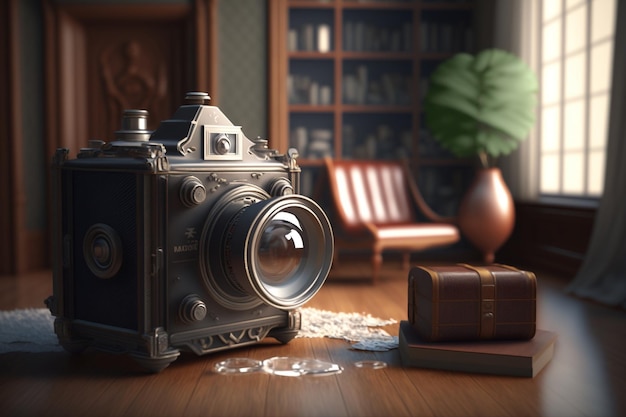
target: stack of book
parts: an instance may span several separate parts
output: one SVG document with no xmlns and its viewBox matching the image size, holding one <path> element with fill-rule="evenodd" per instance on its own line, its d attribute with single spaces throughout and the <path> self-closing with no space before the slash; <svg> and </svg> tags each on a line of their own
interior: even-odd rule
<svg viewBox="0 0 626 417">
<path fill-rule="evenodd" d="M 553 355 L 556 336 L 554 332 L 538 329 L 533 339 L 508 341 L 503 340 L 452 342 L 427 342 L 421 339 L 416 331 L 408 321 L 401 321 L 399 332 L 399 348 L 402 361 L 405 366 L 489 374 L 529 377 L 535 377 L 551 359 Z"/>
</svg>

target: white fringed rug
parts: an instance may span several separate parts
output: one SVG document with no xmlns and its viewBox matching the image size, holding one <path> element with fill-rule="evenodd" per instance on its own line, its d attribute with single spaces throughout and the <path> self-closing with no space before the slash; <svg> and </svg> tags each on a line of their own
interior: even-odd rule
<svg viewBox="0 0 626 417">
<path fill-rule="evenodd" d="M 52 352 L 61 351 L 64 349 L 58 344 L 58 340 L 54 331 L 54 318 L 48 309 L 20 309 L 8 311 L 0 311 L 0 353 L 15 352 Z"/>
<path fill-rule="evenodd" d="M 397 323 L 394 319 L 385 320 L 368 315 L 356 313 L 333 312 L 306 307 L 301 309 L 302 315 L 302 328 L 296 337 L 325 337 L 342 339 L 352 343 L 351 348 L 360 350 L 375 351 L 386 351 L 398 347 L 398 336 L 391 336 L 381 327 Z"/>
<path fill-rule="evenodd" d="M 397 348 L 397 337 L 391 336 L 380 327 L 397 323 L 394 319 L 385 320 L 358 313 L 338 313 L 306 307 L 301 309 L 302 315 L 302 328 L 297 337 L 325 337 L 342 339 L 352 343 L 350 348 L 373 351 L 382 351 Z M 54 318 L 47 309 L 21 309 L 8 311 L 0 311 L 0 353 L 15 352 L 55 352 L 63 350 L 58 343 L 53 324 Z"/>
</svg>

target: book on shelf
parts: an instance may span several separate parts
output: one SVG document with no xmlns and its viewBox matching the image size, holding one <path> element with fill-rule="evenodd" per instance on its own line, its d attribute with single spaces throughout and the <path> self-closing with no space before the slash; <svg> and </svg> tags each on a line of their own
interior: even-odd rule
<svg viewBox="0 0 626 417">
<path fill-rule="evenodd" d="M 321 24 L 317 25 L 311 24 L 306 24 L 296 28 L 289 28 L 287 36 L 287 44 L 289 52 L 302 51 L 315 51 L 325 53 L 331 51 L 332 35 L 331 26 L 327 24 Z"/>
<path fill-rule="evenodd" d="M 406 23 L 386 27 L 375 24 L 370 24 L 359 21 L 345 21 L 343 28 L 343 47 L 345 51 L 364 52 L 410 52 L 412 47 L 412 24 Z"/>
<path fill-rule="evenodd" d="M 451 23 L 422 21 L 420 25 L 421 52 L 446 52 L 448 53 L 465 51 L 464 52 L 472 51 L 473 47 L 472 38 L 473 40 L 473 32 L 471 27 Z"/>
<path fill-rule="evenodd" d="M 332 150 L 333 131 L 330 129 L 324 129 L 320 128 L 312 129 L 302 126 L 298 126 L 290 131 L 290 146 L 295 147 L 302 158 L 320 159 L 327 156 L 332 157 Z"/>
<path fill-rule="evenodd" d="M 401 321 L 399 331 L 399 349 L 402 361 L 405 366 L 489 374 L 530 377 L 536 376 L 549 362 L 553 355 L 556 338 L 556 333 L 538 328 L 535 335 L 531 340 L 500 340 L 457 342 L 428 342 L 421 340 L 418 334 L 408 321 Z"/>
<path fill-rule="evenodd" d="M 367 105 L 410 105 L 411 97 L 407 91 L 410 91 L 410 76 L 392 71 L 387 71 L 378 75 L 378 78 L 374 79 L 369 75 L 369 70 L 367 65 L 358 65 L 353 73 L 344 73 L 342 80 L 343 90 L 342 88 L 344 104 Z"/>
<path fill-rule="evenodd" d="M 329 105 L 332 103 L 332 90 L 331 86 L 319 83 L 307 75 L 297 74 L 289 74 L 287 78 L 287 91 L 289 104 Z"/>
</svg>

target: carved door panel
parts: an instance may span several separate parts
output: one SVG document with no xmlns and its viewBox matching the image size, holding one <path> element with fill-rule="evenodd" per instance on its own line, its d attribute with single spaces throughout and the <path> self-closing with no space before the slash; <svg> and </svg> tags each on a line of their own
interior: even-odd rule
<svg viewBox="0 0 626 417">
<path fill-rule="evenodd" d="M 216 0 L 197 0 L 186 3 L 116 3 L 80 4 L 45 0 L 46 44 L 46 74 L 47 94 L 46 117 L 47 134 L 46 138 L 47 152 L 51 156 L 58 147 L 69 148 L 71 157 L 91 139 L 114 140 L 114 132 L 119 129 L 122 111 L 129 108 L 141 108 L 149 111 L 148 128 L 155 129 L 161 120 L 167 119 L 180 104 L 186 92 L 193 90 L 210 92 L 214 105 L 216 100 L 214 64 Z"/>
<path fill-rule="evenodd" d="M 123 109 L 144 109 L 149 111 L 148 128 L 155 129 L 160 121 L 169 118 L 174 110 L 179 106 L 184 95 L 183 74 L 187 71 L 184 67 L 186 60 L 182 53 L 184 49 L 184 28 L 177 22 L 160 23 L 138 22 L 117 22 L 113 24 L 105 22 L 89 25 L 85 28 L 87 77 L 87 139 L 95 138 L 109 141 L 114 139 L 114 132 L 119 129 Z"/>
</svg>

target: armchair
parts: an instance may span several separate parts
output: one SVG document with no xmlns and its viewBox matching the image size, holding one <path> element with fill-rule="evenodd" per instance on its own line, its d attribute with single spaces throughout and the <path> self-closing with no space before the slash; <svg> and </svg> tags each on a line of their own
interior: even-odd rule
<svg viewBox="0 0 626 417">
<path fill-rule="evenodd" d="M 383 250 L 399 250 L 403 255 L 403 267 L 408 271 L 411 252 L 453 244 L 461 238 L 453 218 L 443 217 L 435 213 L 427 204 L 421 194 L 406 162 L 396 161 L 334 160 L 327 157 L 325 161 L 326 172 L 330 187 L 335 235 L 335 259 L 337 259 L 337 251 L 342 248 L 365 249 L 372 251 L 372 282 L 377 282 L 383 259 Z M 421 212 L 426 221 L 418 221 L 417 212 Z"/>
</svg>

